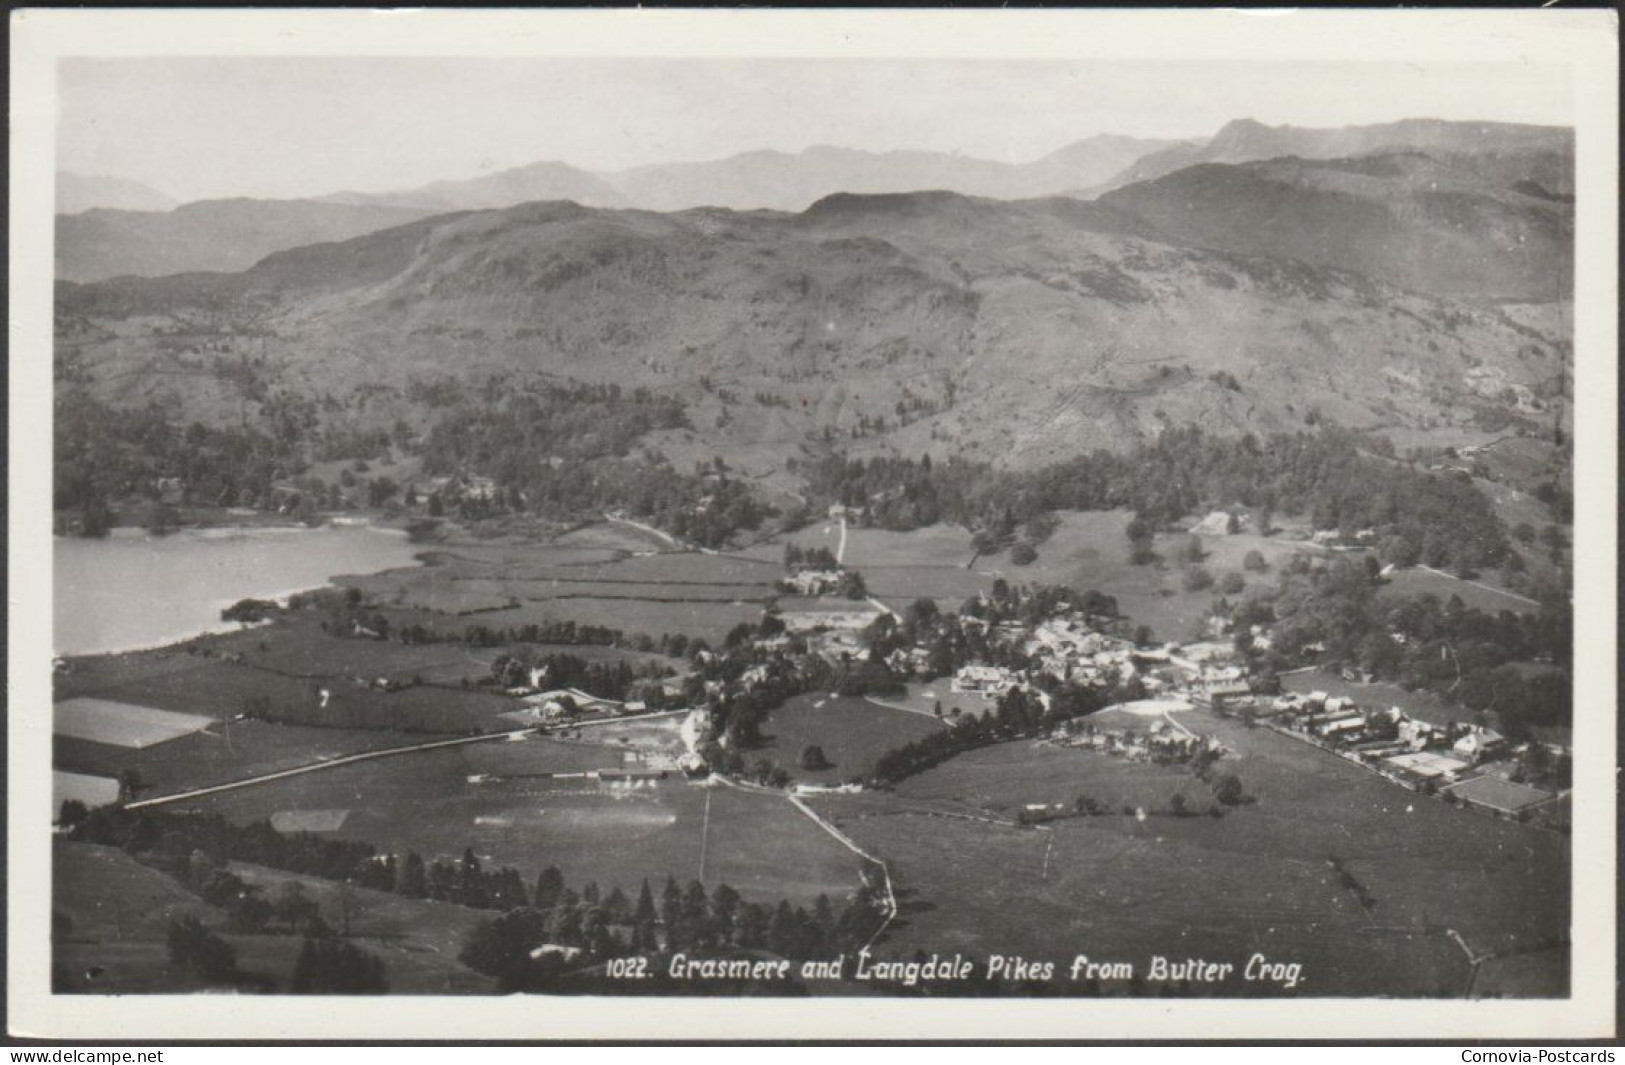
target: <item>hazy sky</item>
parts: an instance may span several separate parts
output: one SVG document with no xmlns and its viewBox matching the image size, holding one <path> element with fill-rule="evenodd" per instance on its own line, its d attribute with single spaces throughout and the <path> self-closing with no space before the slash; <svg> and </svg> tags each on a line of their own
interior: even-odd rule
<svg viewBox="0 0 1625 1065">
<path fill-rule="evenodd" d="M 139 180 L 181 200 L 223 196 L 292 197 L 344 190 L 383 191 L 551 159 L 601 171 L 659 162 L 706 160 L 755 149 L 797 150 L 819 144 L 874 150 L 929 149 L 1022 163 L 1099 132 L 1156 137 L 1207 136 L 1232 118 L 1249 117 L 1271 124 L 1333 126 L 1426 117 L 1569 124 L 1572 106 L 1567 81 L 1557 68 L 1507 64 L 965 61 L 767 60 L 161 58 L 63 61 L 60 67 L 58 168 Z"/>
</svg>

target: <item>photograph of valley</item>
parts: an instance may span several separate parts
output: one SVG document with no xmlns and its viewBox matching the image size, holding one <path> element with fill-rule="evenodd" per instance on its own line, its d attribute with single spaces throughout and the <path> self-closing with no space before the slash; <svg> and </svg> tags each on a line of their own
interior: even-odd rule
<svg viewBox="0 0 1625 1065">
<path fill-rule="evenodd" d="M 54 995 L 735 996 L 1141 999 L 1568 999 L 1572 993 L 1576 128 L 1567 72 L 1542 63 L 460 57 L 63 57 L 56 67 L 52 419 L 50 979 Z"/>
</svg>

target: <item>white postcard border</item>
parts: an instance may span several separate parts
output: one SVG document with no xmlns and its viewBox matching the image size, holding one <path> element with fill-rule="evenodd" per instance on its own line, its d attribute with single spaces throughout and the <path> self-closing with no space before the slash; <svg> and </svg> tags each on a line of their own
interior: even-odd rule
<svg viewBox="0 0 1625 1065">
<path fill-rule="evenodd" d="M 1610 1036 L 1615 1029 L 1615 530 L 1617 409 L 1617 20 L 1610 10 L 1297 11 L 614 11 L 61 10 L 26 9 L 12 12 L 9 659 L 8 1010 L 12 1034 L 80 1040 L 342 1038 L 403 1039 L 873 1039 L 1394 1038 L 1547 1040 Z M 1573 70 L 1577 141 L 1575 594 L 1576 656 L 1573 996 L 1563 1001 L 1204 1000 L 727 999 L 640 999 L 559 997 L 318 999 L 247 997 L 224 1003 L 191 996 L 54 996 L 49 994 L 51 547 L 50 510 L 51 322 L 56 59 L 63 56 L 230 55 L 590 56 L 1348 60 L 1560 63 Z"/>
</svg>

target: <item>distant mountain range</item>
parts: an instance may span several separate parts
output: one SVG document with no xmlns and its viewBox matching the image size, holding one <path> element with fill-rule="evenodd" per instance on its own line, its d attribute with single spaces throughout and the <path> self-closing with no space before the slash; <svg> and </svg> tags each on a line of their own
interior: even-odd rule
<svg viewBox="0 0 1625 1065">
<path fill-rule="evenodd" d="M 1273 127 L 1248 119 L 1230 121 L 1211 139 L 1202 143 L 1187 142 L 1145 154 L 1102 183 L 1087 191 L 1093 195 L 1163 176 L 1200 163 L 1243 163 L 1289 156 L 1311 159 L 1347 158 L 1404 151 L 1423 152 L 1440 159 L 1469 161 L 1497 183 L 1510 185 L 1520 180 L 1532 180 L 1558 194 L 1572 194 L 1574 141 L 1572 128 L 1520 124 L 1413 119 L 1384 124 L 1321 129 L 1286 126 Z"/>
<path fill-rule="evenodd" d="M 418 386 L 451 379 L 473 386 L 496 375 L 551 376 L 662 389 L 689 402 L 700 436 L 686 443 L 749 466 L 784 462 L 833 437 L 861 450 L 981 454 L 1018 467 L 1149 438 L 1169 425 L 1198 424 L 1220 433 L 1287 429 L 1326 420 L 1366 428 L 1470 423 L 1482 410 L 1554 402 L 1567 358 L 1567 340 L 1496 308 L 1425 295 L 1358 273 L 1303 261 L 1200 247 L 1162 232 L 1173 223 L 1130 211 L 1115 198 L 1006 201 L 930 192 L 826 197 L 799 214 L 700 209 L 664 214 L 551 203 L 431 217 L 346 241 L 277 252 L 245 272 L 59 285 L 58 372 L 122 403 L 165 397 L 191 418 L 234 417 L 253 394 L 326 396 L 358 426 L 425 423 Z M 1362 181 L 1413 183 L 1431 173 L 1428 163 L 1402 160 L 1347 172 L 1290 162 L 1220 170 L 1252 196 L 1250 182 L 1282 182 L 1311 207 L 1347 183 L 1358 205 Z M 1360 253 L 1385 259 L 1379 240 Z"/>
<path fill-rule="evenodd" d="M 872 152 L 820 146 L 794 153 L 755 151 L 707 162 L 650 165 L 617 172 L 593 173 L 558 162 L 543 162 L 463 181 L 440 181 L 418 188 L 378 194 L 342 193 L 324 198 L 334 202 L 389 204 L 449 210 L 500 208 L 527 202 L 566 199 L 586 206 L 625 207 L 669 211 L 705 206 L 744 210 L 801 211 L 818 199 L 837 192 L 880 193 L 939 189 L 995 198 L 1014 199 L 1053 195 L 1104 181 L 1147 153 L 1173 147 L 1181 142 L 1102 135 L 1075 143 L 1030 164 L 1008 164 L 954 154 L 919 151 Z"/>
<path fill-rule="evenodd" d="M 997 198 L 1024 198 L 1055 194 L 1101 182 L 1147 152 L 1163 149 L 1177 142 L 1104 135 L 1082 140 L 1033 163 L 1014 165 L 943 153 L 919 152 L 874 153 L 834 148 L 811 148 L 800 153 L 752 152 L 713 162 L 651 166 L 600 175 L 557 162 L 541 162 L 472 179 L 436 182 L 416 188 L 384 193 L 342 192 L 317 199 L 272 201 L 210 200 L 167 215 L 107 215 L 91 220 L 58 217 L 58 278 L 91 281 L 127 273 L 153 277 L 175 272 L 240 270 L 268 253 L 317 242 L 339 240 L 431 213 L 502 208 L 528 202 L 568 200 L 585 206 L 628 207 L 667 211 L 699 206 L 797 211 L 834 192 L 870 193 L 941 189 Z M 168 207 L 131 208 L 154 212 Z"/>
<path fill-rule="evenodd" d="M 55 209 L 57 214 L 70 214 L 100 208 L 139 211 L 166 211 L 176 206 L 178 202 L 161 192 L 138 182 L 113 177 L 88 175 L 58 170 L 55 181 Z"/>
<path fill-rule="evenodd" d="M 335 204 L 306 201 L 235 199 L 199 201 L 165 211 L 95 209 L 56 218 L 56 274 L 60 280 L 96 280 L 125 275 L 157 276 L 187 272 L 245 270 L 271 253 L 299 246 L 346 239 L 425 217 L 430 210 L 397 206 Z"/>
<path fill-rule="evenodd" d="M 795 154 L 756 152 L 709 163 L 649 167 L 596 175 L 561 163 L 541 163 L 465 181 L 446 181 L 391 194 L 342 194 L 319 201 L 210 200 L 165 212 L 96 211 L 58 217 L 57 276 L 68 281 L 244 269 L 275 251 L 347 239 L 437 213 L 500 209 L 528 202 L 567 201 L 586 206 L 671 211 L 703 206 L 792 212 L 836 192 L 859 194 L 937 189 L 1006 200 L 1051 196 L 1101 178 L 1101 202 L 1141 221 L 1163 242 L 1290 259 L 1364 273 L 1379 281 L 1440 295 L 1538 301 L 1567 298 L 1572 285 L 1572 131 L 1549 127 L 1414 120 L 1384 125 L 1321 130 L 1232 121 L 1201 145 L 1098 136 L 1022 166 L 927 152 L 870 153 L 819 147 Z"/>
</svg>

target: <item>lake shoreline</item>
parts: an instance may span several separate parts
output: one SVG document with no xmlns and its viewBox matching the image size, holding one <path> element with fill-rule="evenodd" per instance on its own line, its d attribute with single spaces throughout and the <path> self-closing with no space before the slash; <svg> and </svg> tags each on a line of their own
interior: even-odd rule
<svg viewBox="0 0 1625 1065">
<path fill-rule="evenodd" d="M 239 633 L 243 624 L 222 619 L 221 612 L 243 599 L 268 599 L 284 605 L 291 596 L 333 586 L 339 577 L 426 565 L 427 548 L 412 541 L 408 530 L 362 518 L 312 527 L 299 524 L 190 525 L 169 534 L 144 534 L 126 527 L 105 538 L 53 537 L 53 596 L 61 601 L 53 605 L 53 658 L 62 663 L 178 648 L 198 638 Z M 145 638 L 129 630 L 150 626 L 151 617 L 175 620 L 176 628 Z M 264 587 L 277 569 L 293 570 L 272 587 Z M 305 536 L 322 538 L 326 544 L 305 543 Z"/>
</svg>

